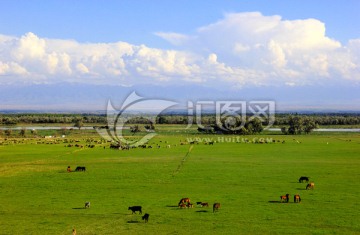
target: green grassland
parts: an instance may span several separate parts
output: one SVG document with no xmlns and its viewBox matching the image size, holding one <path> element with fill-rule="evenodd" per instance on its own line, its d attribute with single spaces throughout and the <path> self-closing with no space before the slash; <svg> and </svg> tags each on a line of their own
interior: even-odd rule
<svg viewBox="0 0 360 235">
<path fill-rule="evenodd" d="M 63 139 L 0 139 L 0 234 L 71 234 L 71 229 L 76 228 L 78 234 L 360 234 L 360 135 L 356 133 L 320 133 L 298 136 L 285 136 L 278 133 L 271 135 L 244 136 L 200 135 L 191 130 L 187 132 L 177 126 L 162 126 L 157 129 L 159 134 L 148 143 L 154 148 L 122 150 L 109 149 L 109 142 L 96 143 L 94 148 L 67 147 Z M 195 205 L 197 201 L 208 202 L 211 207 L 181 209 L 176 206 L 182 197 L 189 197 Z M 95 132 L 84 132 L 84 138 L 79 130 L 73 139 L 81 142 L 73 142 L 86 146 L 88 138 L 101 139 Z M 141 219 L 141 215 L 130 213 L 128 206 L 141 205 L 144 213 L 150 213 L 149 223 L 144 223 Z M 187 138 L 211 138 L 217 141 L 213 146 L 200 142 L 193 145 L 187 144 Z M 315 184 L 315 190 L 305 190 L 306 183 L 298 183 L 298 177 L 308 175 Z M 246 143 L 243 138 L 250 140 L 262 138 L 275 141 L 267 144 Z M 86 172 L 66 172 L 68 164 L 73 169 L 77 166 L 86 166 Z M 291 194 L 290 203 L 280 203 L 280 195 Z M 211 206 L 214 202 L 221 202 L 221 209 L 213 214 Z M 293 203 L 292 196 L 299 193 L 302 199 L 301 203 Z M 85 201 L 91 201 L 90 209 L 84 209 Z"/>
</svg>

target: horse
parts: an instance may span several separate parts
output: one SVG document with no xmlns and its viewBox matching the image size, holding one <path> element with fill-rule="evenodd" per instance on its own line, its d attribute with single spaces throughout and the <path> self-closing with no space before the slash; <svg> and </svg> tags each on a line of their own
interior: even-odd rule
<svg viewBox="0 0 360 235">
<path fill-rule="evenodd" d="M 285 203 L 289 202 L 289 196 L 291 195 L 288 194 L 280 196 L 280 202 L 287 202 Z"/>
<path fill-rule="evenodd" d="M 300 195 L 294 195 L 294 203 L 300 203 L 301 201 Z"/>
<path fill-rule="evenodd" d="M 186 204 L 187 206 L 190 202 L 190 199 L 188 198 L 182 198 L 178 204 L 180 206 L 182 204 Z"/>
<path fill-rule="evenodd" d="M 308 184 L 307 183 L 306 190 L 310 189 L 314 189 L 314 182 L 312 182 Z"/>
<path fill-rule="evenodd" d="M 213 206 L 213 214 L 216 210 L 217 212 L 220 207 L 220 203 L 214 203 Z"/>
</svg>

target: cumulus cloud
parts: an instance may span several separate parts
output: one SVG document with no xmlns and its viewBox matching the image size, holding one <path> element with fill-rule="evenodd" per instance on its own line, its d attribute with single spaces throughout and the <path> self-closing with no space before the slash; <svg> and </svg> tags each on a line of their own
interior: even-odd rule
<svg viewBox="0 0 360 235">
<path fill-rule="evenodd" d="M 182 36 L 188 38 L 180 45 L 178 40 L 175 45 L 184 50 L 189 50 L 199 54 L 211 53 L 217 55 L 217 59 L 239 73 L 239 77 L 246 76 L 239 80 L 244 84 L 271 85 L 278 84 L 291 84 L 296 85 L 333 82 L 337 82 L 346 79 L 360 82 L 359 63 L 359 57 L 360 53 L 356 53 L 360 48 L 358 40 L 351 40 L 348 46 L 344 46 L 339 42 L 326 36 L 325 23 L 315 19 L 293 20 L 284 20 L 279 16 L 264 16 L 258 12 L 236 13 L 226 14 L 224 18 L 212 24 L 199 28 L 194 35 Z M 167 40 L 166 32 L 158 35 Z"/>
<path fill-rule="evenodd" d="M 226 14 L 223 19 L 208 25 L 198 28 L 192 36 L 173 32 L 156 32 L 155 34 L 174 45 L 177 49 L 169 50 L 148 47 L 144 45 L 133 45 L 125 42 L 103 43 L 81 43 L 71 40 L 41 38 L 34 33 L 29 32 L 20 37 L 0 35 L 0 84 L 23 83 L 45 83 L 70 82 L 100 84 L 131 85 L 152 83 L 159 84 L 202 83 L 210 86 L 227 88 L 232 87 L 281 85 L 294 86 L 308 84 L 335 83 L 345 81 L 356 83 L 360 83 L 360 39 L 351 39 L 347 45 L 343 45 L 339 42 L 326 36 L 325 24 L 317 19 L 285 20 L 278 15 L 270 16 L 265 16 L 258 12 Z"/>
</svg>

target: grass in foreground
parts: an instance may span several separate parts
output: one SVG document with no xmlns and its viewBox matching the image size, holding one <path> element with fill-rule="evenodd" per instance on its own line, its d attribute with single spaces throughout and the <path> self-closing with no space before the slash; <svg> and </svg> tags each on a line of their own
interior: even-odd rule
<svg viewBox="0 0 360 235">
<path fill-rule="evenodd" d="M 196 135 L 177 134 L 158 136 L 150 141 L 154 149 L 133 149 L 129 151 L 112 150 L 101 145 L 91 148 L 64 147 L 65 144 L 35 144 L 37 140 L 27 140 L 21 143 L 0 146 L 0 220 L 1 234 L 70 234 L 73 227 L 77 228 L 78 234 L 360 234 L 358 196 L 360 192 L 359 174 L 360 160 L 360 135 L 350 134 L 295 136 L 260 136 L 286 141 L 267 144 L 221 142 L 214 145 L 196 144 L 190 149 L 190 145 L 179 145 L 187 139 Z M 217 213 L 212 213 L 212 208 L 178 209 L 177 204 L 182 197 L 189 197 L 195 205 L 197 200 L 212 203 L 220 201 L 221 207 Z M 141 204 L 144 213 L 150 213 L 149 223 L 145 224 L 137 214 L 132 215 L 127 207 Z M 293 195 L 299 193 L 302 199 L 302 203 L 278 203 L 280 195 L 287 194 Z M 310 176 L 315 183 L 315 190 L 305 190 L 306 184 L 296 182 L 301 175 Z M 86 166 L 87 172 L 65 172 L 69 164 L 73 169 L 77 166 Z M 85 201 L 91 201 L 91 208 L 83 209 Z M 220 140 L 224 136 L 206 136 Z M 254 136 L 245 136 L 250 140 Z"/>
</svg>

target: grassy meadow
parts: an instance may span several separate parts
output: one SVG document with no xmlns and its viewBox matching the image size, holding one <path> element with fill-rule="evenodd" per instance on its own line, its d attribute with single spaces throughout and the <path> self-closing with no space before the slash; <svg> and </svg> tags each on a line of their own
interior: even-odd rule
<svg viewBox="0 0 360 235">
<path fill-rule="evenodd" d="M 92 148 L 86 147 L 91 140 L 100 140 L 95 132 L 70 136 L 66 140 L 85 147 L 70 147 L 61 139 L 13 138 L 8 139 L 0 138 L 0 234 L 70 234 L 75 227 L 78 235 L 85 234 L 360 234 L 360 133 L 319 133 L 297 136 L 285 136 L 278 133 L 252 136 L 201 135 L 194 132 L 186 132 L 175 126 L 163 126 L 158 128 L 158 135 L 148 143 L 154 148 L 122 150 L 109 149 L 109 143 L 101 142 L 91 142 L 96 147 Z M 128 207 L 137 205 L 143 206 L 143 213 L 150 213 L 149 223 L 144 223 L 139 214 L 132 214 Z M 299 176 L 308 176 L 315 184 L 315 190 L 305 190 L 306 183 L 298 183 Z M 189 197 L 195 208 L 180 209 L 177 205 L 182 197 Z M 262 138 L 275 141 L 267 144 L 250 143 L 244 139 L 251 140 Z M 66 172 L 68 165 L 74 170 L 78 166 L 86 166 L 86 172 Z M 290 194 L 290 203 L 280 203 L 280 195 Z M 218 212 L 212 213 L 213 202 L 221 202 L 221 207 Z M 198 201 L 209 202 L 210 208 L 195 206 Z M 293 203 L 293 194 L 300 194 L 302 203 Z M 211 138 L 217 142 L 213 145 L 205 144 L 202 138 Z M 201 138 L 198 144 L 190 145 L 187 141 Z M 91 201 L 91 208 L 84 209 L 85 201 Z"/>
</svg>

